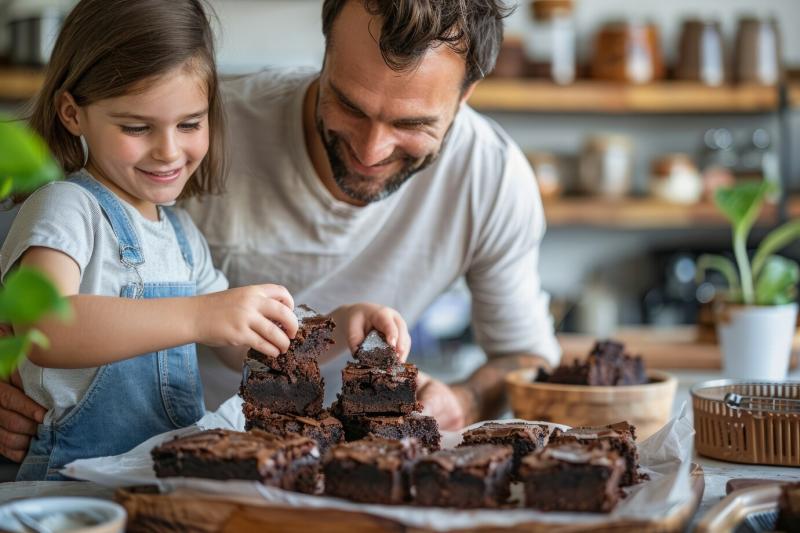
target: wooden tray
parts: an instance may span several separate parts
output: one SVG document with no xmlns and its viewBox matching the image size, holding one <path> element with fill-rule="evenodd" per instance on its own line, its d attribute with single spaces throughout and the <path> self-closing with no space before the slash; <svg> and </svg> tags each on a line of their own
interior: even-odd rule
<svg viewBox="0 0 800 533">
<path fill-rule="evenodd" d="M 225 496 L 183 491 L 166 494 L 145 494 L 121 489 L 116 495 L 115 500 L 124 506 L 128 514 L 127 533 L 185 531 L 208 533 L 283 531 L 320 531 L 340 533 L 391 531 L 426 532 L 429 530 L 408 527 L 393 520 L 364 513 L 329 509 L 305 509 L 271 506 L 262 501 L 225 498 Z M 480 531 L 561 533 L 582 531 L 601 532 L 632 530 L 643 532 L 660 532 L 683 531 L 699 505 L 704 489 L 703 468 L 693 463 L 691 467 L 691 498 L 668 516 L 659 520 L 640 521 L 634 520 L 609 520 L 607 524 L 565 525 L 538 523 L 525 523 L 512 528 L 484 528 Z M 459 533 L 466 530 L 450 530 Z"/>
</svg>

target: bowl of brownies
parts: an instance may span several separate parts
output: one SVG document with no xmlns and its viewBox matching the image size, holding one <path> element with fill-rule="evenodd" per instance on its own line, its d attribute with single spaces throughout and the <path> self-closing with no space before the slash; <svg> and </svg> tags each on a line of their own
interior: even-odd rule
<svg viewBox="0 0 800 533">
<path fill-rule="evenodd" d="M 627 420 L 638 428 L 639 435 L 643 438 L 650 436 L 667 423 L 670 417 L 677 385 L 676 378 L 665 372 L 646 369 L 641 357 L 627 354 L 624 344 L 609 340 L 597 342 L 587 357 L 563 364 L 550 372 L 539 369 L 520 369 L 509 374 L 506 378 L 507 390 L 514 416 L 522 419 L 546 421 L 575 426 L 609 424 L 622 419 Z"/>
</svg>

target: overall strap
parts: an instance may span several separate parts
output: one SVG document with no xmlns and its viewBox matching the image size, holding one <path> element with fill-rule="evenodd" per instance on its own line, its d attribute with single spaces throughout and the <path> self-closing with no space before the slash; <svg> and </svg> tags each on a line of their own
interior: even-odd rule
<svg viewBox="0 0 800 533">
<path fill-rule="evenodd" d="M 177 214 L 172 207 L 160 206 L 163 212 L 171 224 L 173 228 L 177 238 L 183 258 L 187 265 L 192 269 L 194 265 L 193 260 L 193 255 L 181 222 Z"/>
<path fill-rule="evenodd" d="M 144 259 L 138 237 L 137 237 L 129 217 L 121 203 L 117 197 L 91 177 L 79 172 L 66 180 L 77 184 L 83 187 L 95 197 L 111 225 L 113 231 L 118 240 L 120 248 L 120 259 L 123 264 L 133 267 L 138 266 L 144 263 Z"/>
</svg>

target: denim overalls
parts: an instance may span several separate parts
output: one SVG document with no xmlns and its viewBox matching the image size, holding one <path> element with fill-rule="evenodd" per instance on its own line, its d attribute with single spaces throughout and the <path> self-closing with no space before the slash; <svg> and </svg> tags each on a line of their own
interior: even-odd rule
<svg viewBox="0 0 800 533">
<path fill-rule="evenodd" d="M 89 387 L 77 405 L 59 420 L 50 425 L 40 424 L 16 480 L 62 480 L 66 478 L 58 473 L 59 469 L 75 459 L 114 455 L 125 452 L 154 435 L 192 424 L 204 414 L 202 385 L 199 378 L 195 344 L 191 344 L 138 356 L 101 366 Z M 119 243 L 119 259 L 130 271 L 132 281 L 123 286 L 120 296 L 127 298 L 158 298 L 196 295 L 196 282 L 175 283 L 169 282 L 143 283 L 138 268 L 146 261 L 128 215 L 117 197 L 94 180 L 82 175 L 76 175 L 68 180 L 84 187 L 97 199 Z M 170 208 L 161 208 L 175 232 L 184 260 L 191 269 L 194 261 L 180 221 Z M 149 332 L 142 330 L 141 335 L 146 336 Z"/>
</svg>

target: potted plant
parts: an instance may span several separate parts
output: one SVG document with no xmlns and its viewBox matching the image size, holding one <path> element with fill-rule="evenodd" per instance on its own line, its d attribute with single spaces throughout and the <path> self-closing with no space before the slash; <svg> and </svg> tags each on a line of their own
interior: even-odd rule
<svg viewBox="0 0 800 533">
<path fill-rule="evenodd" d="M 69 315 L 70 307 L 51 282 L 41 273 L 34 269 L 19 268 L 7 276 L 0 292 L 0 324 L 21 326 L 26 329 L 25 333 L 17 335 L 7 335 L 0 337 L 0 378 L 6 379 L 35 344 L 46 347 L 48 339 L 38 330 L 29 326 L 35 324 L 46 314 L 55 312 L 64 318 Z M 61 172 L 42 139 L 20 123 L 4 120 L 0 116 L 0 200 L 14 193 L 26 193 L 34 190 L 45 183 L 60 178 Z"/>
<path fill-rule="evenodd" d="M 732 224 L 734 262 L 721 255 L 702 255 L 698 261 L 697 277 L 701 280 L 709 269 L 718 270 L 726 279 L 728 286 L 717 311 L 717 330 L 722 352 L 724 372 L 728 377 L 767 380 L 785 380 L 796 325 L 797 313 L 797 284 L 800 279 L 800 269 L 797 262 L 776 254 L 800 236 L 800 220 L 790 221 L 773 230 L 764 238 L 751 259 L 747 250 L 747 243 L 750 232 L 758 218 L 765 199 L 775 189 L 768 182 L 742 184 L 716 191 L 714 202 Z"/>
</svg>

